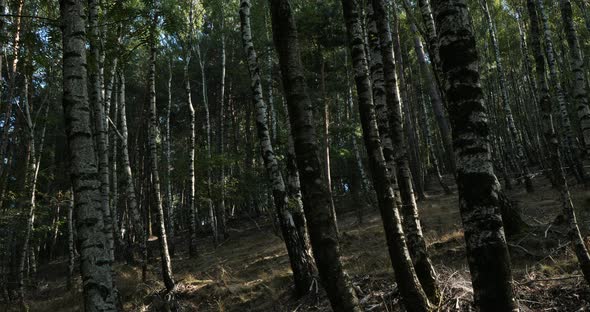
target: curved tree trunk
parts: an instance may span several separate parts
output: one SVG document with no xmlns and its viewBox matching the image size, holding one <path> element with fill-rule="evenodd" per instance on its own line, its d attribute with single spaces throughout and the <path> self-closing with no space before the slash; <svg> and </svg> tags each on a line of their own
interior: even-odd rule
<svg viewBox="0 0 590 312">
<path fill-rule="evenodd" d="M 457 181 L 461 215 L 465 234 L 467 256 L 474 292 L 475 305 L 483 312 L 510 311 L 518 311 L 513 292 L 510 260 L 506 244 L 499 204 L 500 185 L 494 173 L 489 142 L 489 129 L 478 69 L 478 58 L 473 31 L 467 5 L 465 0 L 433 0 L 433 6 L 436 24 L 439 32 L 441 65 L 443 70 L 450 118 L 453 129 L 454 148 L 457 162 Z"/>
</svg>

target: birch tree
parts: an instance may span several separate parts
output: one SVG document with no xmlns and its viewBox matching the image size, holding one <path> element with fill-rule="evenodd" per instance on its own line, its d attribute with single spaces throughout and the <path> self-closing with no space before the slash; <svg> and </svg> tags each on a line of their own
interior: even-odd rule
<svg viewBox="0 0 590 312">
<path fill-rule="evenodd" d="M 466 0 L 433 0 L 433 8 L 440 46 L 439 50 L 449 112 L 452 128 L 457 169 L 457 182 L 461 215 L 465 236 L 467 256 L 474 293 L 475 304 L 482 312 L 491 311 L 518 311 L 512 286 L 511 266 L 500 212 L 499 201 L 500 185 L 495 175 L 491 158 L 490 133 L 480 80 L 478 65 L 478 55 Z"/>
<path fill-rule="evenodd" d="M 564 143 L 569 155 L 574 162 L 576 176 L 581 183 L 585 180 L 585 175 L 583 165 L 580 159 L 580 152 L 573 131 L 568 111 L 567 97 L 561 83 L 560 76 L 556 61 L 552 37 L 552 33 L 542 0 L 537 0 L 537 12 L 540 19 L 543 31 L 543 36 L 545 44 L 545 52 L 549 73 L 549 81 L 554 87 L 560 115 L 561 119 L 561 124 L 564 129 L 563 134 L 565 139 Z"/>
<path fill-rule="evenodd" d="M 562 21 L 564 26 L 564 30 L 569 47 L 569 53 L 571 66 L 574 76 L 572 96 L 578 108 L 576 108 L 582 132 L 584 145 L 586 151 L 587 157 L 590 157 L 590 110 L 588 100 L 587 84 L 584 65 L 584 60 L 575 26 L 573 20 L 572 6 L 570 0 L 560 0 L 560 5 Z"/>
<path fill-rule="evenodd" d="M 253 45 L 250 21 L 250 9 L 251 5 L 249 0 L 240 0 L 240 15 L 242 38 L 244 50 L 247 57 L 248 69 L 250 74 L 253 103 L 256 108 L 256 120 L 257 134 L 260 141 L 260 150 L 271 185 L 275 208 L 293 272 L 297 293 L 302 296 L 309 291 L 313 281 L 315 268 L 310 249 L 304 233 L 299 232 L 294 220 L 302 218 L 302 211 L 296 211 L 302 208 L 295 202 L 289 200 L 284 181 L 275 156 L 270 133 L 267 115 L 267 106 L 263 98 L 263 92 L 257 55 Z"/>
<path fill-rule="evenodd" d="M 63 105 L 70 163 L 71 176 L 74 193 L 78 244 L 80 249 L 80 265 L 82 277 L 85 282 L 83 286 L 85 311 L 94 312 L 117 311 L 116 305 L 117 301 L 111 270 L 112 260 L 109 247 L 108 238 L 105 232 L 105 221 L 101 204 L 101 196 L 98 172 L 90 126 L 89 106 L 87 90 L 86 53 L 86 20 L 82 1 L 60 1 L 61 22 L 63 37 Z"/>
<path fill-rule="evenodd" d="M 401 219 L 397 207 L 392 183 L 386 164 L 379 136 L 379 131 L 375 115 L 372 92 L 363 40 L 364 35 L 361 23 L 359 2 L 355 0 L 342 0 L 348 40 L 350 47 L 353 70 L 359 101 L 359 109 L 363 131 L 363 136 L 373 177 L 373 184 L 376 191 L 390 257 L 405 307 L 409 311 L 429 311 L 431 307 L 417 276 L 412 263 L 401 224 Z M 380 92 L 374 92 L 380 99 L 382 107 L 387 95 Z M 382 80 L 376 79 L 376 83 L 384 85 Z M 375 24 L 379 24 L 375 17 Z"/>
<path fill-rule="evenodd" d="M 330 201 L 325 179 L 322 175 L 322 169 L 320 158 L 319 144 L 314 123 L 312 106 L 307 91 L 297 36 L 297 29 L 291 5 L 288 0 L 270 0 L 272 20 L 273 40 L 279 57 L 279 61 L 283 83 L 283 87 L 289 111 L 289 116 L 297 161 L 297 165 L 300 170 L 300 178 L 302 190 L 304 210 L 308 225 L 310 240 L 314 256 L 322 283 L 325 288 L 333 310 L 345 312 L 361 312 L 358 300 L 347 276 L 344 272 L 340 258 L 340 248 L 336 226 L 330 215 Z"/>
<path fill-rule="evenodd" d="M 131 231 L 135 239 L 133 246 L 135 250 L 139 251 L 141 258 L 140 263 L 142 268 L 143 276 L 145 276 L 147 268 L 147 261 L 146 263 L 147 253 L 146 242 L 144 238 L 145 226 L 144 226 L 137 200 L 134 178 L 132 171 L 129 154 L 128 139 L 129 136 L 127 123 L 126 100 L 126 80 L 124 70 L 122 67 L 119 73 L 119 86 L 118 90 L 119 102 L 119 114 L 121 134 L 122 134 L 120 147 L 124 178 L 125 192 L 128 209 L 130 214 L 129 218 L 132 220 L 131 225 Z M 134 257 L 134 251 L 128 253 L 131 261 Z"/>
<path fill-rule="evenodd" d="M 158 167 L 158 154 L 156 138 L 158 129 L 157 122 L 156 95 L 155 81 L 156 77 L 156 57 L 157 51 L 156 32 L 158 23 L 159 5 L 158 0 L 154 0 L 151 16 L 150 32 L 149 37 L 149 59 L 148 78 L 149 100 L 149 133 L 148 142 L 150 157 L 150 167 L 152 179 L 153 195 L 153 205 L 156 210 L 160 248 L 160 253 L 162 269 L 162 275 L 166 290 L 170 293 L 175 289 L 175 282 L 172 275 L 172 269 L 168 246 L 162 201 L 160 190 L 160 181 Z"/>
<path fill-rule="evenodd" d="M 499 44 L 497 39 L 495 26 L 489 11 L 487 0 L 480 0 L 480 3 L 488 24 L 488 28 L 491 44 L 493 48 L 499 85 L 503 106 L 507 121 L 509 136 L 509 144 L 514 146 L 516 150 L 516 153 L 523 176 L 527 192 L 531 193 L 534 191 L 528 167 L 528 163 L 521 140 L 514 118 L 510 104 L 510 100 L 506 80 Z"/>
<path fill-rule="evenodd" d="M 110 192 L 110 188 L 107 133 L 106 126 L 106 116 L 102 89 L 103 77 L 101 74 L 101 60 L 100 35 L 98 23 L 98 9 L 99 4 L 97 0 L 88 0 L 89 22 L 89 40 L 90 44 L 89 59 L 89 63 L 90 96 L 89 94 L 90 103 L 93 109 L 94 127 L 94 133 L 96 144 L 96 150 L 98 157 L 98 168 L 101 184 L 101 200 L 103 212 L 105 216 L 105 232 L 109 241 L 109 245 L 111 249 L 111 256 L 114 261 L 114 246 L 111 215 L 110 202 L 109 198 Z"/>
<path fill-rule="evenodd" d="M 537 85 L 539 86 L 540 98 L 538 103 L 541 108 L 543 133 L 549 146 L 549 155 L 551 168 L 553 173 L 556 187 L 559 192 L 564 216 L 567 221 L 568 227 L 568 235 L 574 248 L 575 253 L 586 282 L 590 284 L 590 256 L 587 249 L 579 228 L 572 199 L 566 177 L 563 168 L 558 139 L 554 128 L 552 112 L 558 109 L 553 107 L 554 103 L 550 94 L 548 82 L 545 75 L 546 70 L 545 65 L 545 60 L 541 46 L 540 39 L 540 29 L 538 17 L 540 8 L 534 0 L 527 0 L 527 6 L 531 23 L 531 44 L 535 60 L 537 76 Z"/>
<path fill-rule="evenodd" d="M 186 98 L 189 110 L 190 126 L 189 149 L 189 188 L 188 192 L 189 226 L 189 256 L 194 257 L 198 255 L 197 236 L 197 230 L 198 214 L 195 195 L 196 190 L 195 169 L 196 137 L 196 121 L 195 108 L 192 101 L 192 95 L 189 71 L 189 67 L 191 59 L 192 45 L 192 36 L 194 29 L 194 6 L 191 0 L 189 15 L 189 36 L 188 41 L 189 47 L 185 50 L 184 65 L 184 86 Z"/>
<path fill-rule="evenodd" d="M 438 301 L 438 291 L 436 283 L 436 273 L 428 256 L 420 222 L 418 209 L 412 183 L 412 179 L 408 161 L 407 146 L 403 136 L 401 103 L 395 68 L 396 64 L 393 52 L 393 44 L 384 0 L 371 0 L 375 14 L 375 19 L 379 33 L 383 63 L 386 92 L 386 101 L 388 112 L 388 118 L 391 136 L 395 152 L 394 157 L 396 165 L 396 174 L 402 202 L 401 211 L 403 218 L 404 231 L 406 235 L 409 250 L 413 260 L 417 275 L 428 296 L 434 301 Z"/>
</svg>

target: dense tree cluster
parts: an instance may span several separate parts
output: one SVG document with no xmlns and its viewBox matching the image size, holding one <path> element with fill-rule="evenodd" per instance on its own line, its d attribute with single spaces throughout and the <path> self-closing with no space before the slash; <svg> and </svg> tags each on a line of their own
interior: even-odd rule
<svg viewBox="0 0 590 312">
<path fill-rule="evenodd" d="M 169 309 L 179 310 L 174 295 L 180 281 L 174 275 L 174 257 L 200 258 L 203 236 L 215 247 L 232 238 L 231 227 L 245 219 L 268 218 L 285 243 L 297 297 L 303 297 L 315 286 L 324 289 L 334 312 L 362 312 L 358 294 L 344 268 L 338 216 L 346 212 L 334 198 L 351 196 L 358 224 L 372 208 L 380 212 L 387 249 L 402 303 L 407 311 L 433 311 L 443 296 L 421 224 L 418 201 L 426 201 L 429 180 L 436 181 L 448 196 L 455 193 L 443 176 L 454 177 L 458 199 L 475 304 L 480 311 L 518 311 L 506 235 L 518 234 L 526 225 L 504 191 L 520 188 L 534 194 L 533 179 L 544 174 L 560 195 L 561 211 L 554 224 L 564 224 L 584 278 L 590 282 L 590 257 L 577 221 L 569 183 L 588 184 L 585 164 L 590 156 L 590 111 L 587 87 L 590 20 L 588 1 L 502 0 L 221 0 L 0 0 L 0 290 L 2 302 L 26 307 L 37 266 L 60 258 L 68 259 L 68 287 L 74 287 L 76 272 L 82 274 L 85 311 L 118 311 L 123 308 L 113 273 L 117 261 L 141 268 L 144 282 L 149 271 L 150 241 L 157 240 L 161 274 Z"/>
</svg>

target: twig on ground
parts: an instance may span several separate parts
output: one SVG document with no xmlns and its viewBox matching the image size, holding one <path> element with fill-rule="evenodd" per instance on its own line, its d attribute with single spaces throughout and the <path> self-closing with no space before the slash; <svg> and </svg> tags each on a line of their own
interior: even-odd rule
<svg viewBox="0 0 590 312">
<path fill-rule="evenodd" d="M 582 275 L 573 275 L 571 276 L 565 276 L 553 278 L 549 278 L 537 279 L 532 280 L 522 283 L 518 283 L 521 285 L 528 285 L 536 282 L 551 281 L 555 281 L 571 279 L 580 278 L 584 276 Z"/>
<path fill-rule="evenodd" d="M 508 243 L 507 245 L 510 247 L 516 248 L 521 250 L 525 252 L 527 254 L 534 257 L 538 257 L 540 255 L 537 255 L 531 252 L 525 248 L 517 244 Z"/>
</svg>

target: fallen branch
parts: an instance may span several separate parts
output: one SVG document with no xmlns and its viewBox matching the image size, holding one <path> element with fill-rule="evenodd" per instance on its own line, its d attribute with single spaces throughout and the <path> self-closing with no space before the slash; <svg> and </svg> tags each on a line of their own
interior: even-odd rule
<svg viewBox="0 0 590 312">
<path fill-rule="evenodd" d="M 540 256 L 529 251 L 525 248 L 521 246 L 516 244 L 508 243 L 507 245 L 510 247 L 516 248 L 521 250 L 525 252 L 527 254 L 534 257 L 538 257 Z"/>
<path fill-rule="evenodd" d="M 553 224 L 551 223 L 544 232 L 544 237 L 547 238 L 549 229 L 551 228 Z"/>
<path fill-rule="evenodd" d="M 521 285 L 528 285 L 536 282 L 553 281 L 565 280 L 570 279 L 574 279 L 583 277 L 583 275 L 574 275 L 570 276 L 565 276 L 553 278 L 536 279 L 528 281 L 523 283 L 518 283 Z"/>
</svg>

